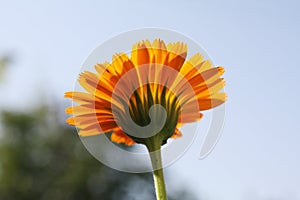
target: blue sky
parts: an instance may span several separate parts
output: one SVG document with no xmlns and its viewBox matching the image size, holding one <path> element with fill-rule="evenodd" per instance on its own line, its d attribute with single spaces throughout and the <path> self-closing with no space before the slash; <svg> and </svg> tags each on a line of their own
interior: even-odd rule
<svg viewBox="0 0 300 200">
<path fill-rule="evenodd" d="M 38 103 L 54 98 L 65 103 L 70 103 L 62 99 L 63 93 L 72 89 L 78 73 L 84 60 L 93 49 L 112 36 L 132 29 L 144 27 L 158 27 L 172 29 L 188 35 L 201 44 L 212 58 L 215 64 L 224 66 L 226 70 L 225 77 L 227 82 L 226 89 L 229 99 L 226 105 L 226 119 L 222 138 L 211 155 L 204 160 L 197 160 L 199 149 L 197 141 L 185 155 L 168 169 L 167 179 L 170 187 L 178 187 L 186 182 L 192 190 L 211 200 L 245 200 L 249 199 L 266 200 L 300 200 L 299 186 L 300 182 L 300 144 L 299 104 L 300 100 L 299 89 L 299 65 L 298 60 L 300 49 L 299 4 L 297 0 L 226 1 L 146 1 L 142 0 L 120 1 L 4 1 L 0 0 L 0 53 L 11 53 L 15 55 L 14 61 L 7 71 L 5 79 L 0 86 L 0 107 L 24 109 L 31 107 Z"/>
</svg>

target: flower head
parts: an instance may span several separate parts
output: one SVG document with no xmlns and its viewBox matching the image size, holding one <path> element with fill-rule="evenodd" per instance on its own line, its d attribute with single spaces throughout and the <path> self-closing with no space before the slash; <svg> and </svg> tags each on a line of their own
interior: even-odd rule
<svg viewBox="0 0 300 200">
<path fill-rule="evenodd" d="M 107 62 L 95 65 L 95 69 L 97 73 L 86 71 L 80 74 L 79 83 L 87 92 L 66 92 L 64 97 L 73 99 L 73 101 L 79 104 L 66 109 L 67 114 L 74 115 L 66 120 L 70 125 L 74 125 L 80 129 L 79 135 L 84 136 L 89 136 L 108 132 L 112 132 L 111 136 L 111 140 L 117 143 L 123 143 L 127 145 L 132 145 L 136 143 L 147 143 L 147 138 L 158 138 L 163 145 L 169 137 L 176 138 L 183 136 L 178 128 L 186 123 L 190 123 L 200 120 L 203 115 L 201 111 L 207 110 L 215 107 L 225 102 L 226 98 L 226 94 L 221 91 L 224 86 L 224 79 L 220 78 L 224 72 L 223 67 L 214 67 L 209 60 L 203 60 L 203 56 L 198 52 L 187 60 L 187 45 L 180 42 L 165 44 L 161 39 L 156 39 L 151 43 L 147 40 L 134 44 L 130 56 L 124 53 L 120 53 L 113 56 L 111 63 Z"/>
</svg>

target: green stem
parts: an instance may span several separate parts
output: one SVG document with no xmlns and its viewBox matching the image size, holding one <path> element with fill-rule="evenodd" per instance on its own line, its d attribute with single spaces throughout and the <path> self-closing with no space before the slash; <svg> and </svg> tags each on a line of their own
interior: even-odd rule
<svg viewBox="0 0 300 200">
<path fill-rule="evenodd" d="M 155 188 L 156 196 L 157 200 L 167 200 L 167 196 L 166 191 L 164 179 L 163 170 L 162 168 L 155 169 L 157 167 L 153 167 L 155 170 L 154 169 L 153 173 Z M 153 159 L 152 160 L 152 166 L 153 164 Z M 159 153 L 160 155 L 160 151 L 159 149 Z M 156 160 L 158 158 L 154 158 Z"/>
<path fill-rule="evenodd" d="M 161 151 L 160 147 L 161 143 L 155 143 L 156 142 L 146 145 L 148 149 L 150 155 L 153 171 L 153 175 L 155 188 L 156 198 L 158 200 L 167 200 L 167 196 L 165 184 L 164 179 L 162 164 Z"/>
</svg>

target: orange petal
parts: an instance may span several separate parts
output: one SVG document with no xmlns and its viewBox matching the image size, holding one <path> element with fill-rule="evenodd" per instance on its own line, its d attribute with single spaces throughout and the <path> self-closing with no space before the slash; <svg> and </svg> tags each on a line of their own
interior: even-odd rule
<svg viewBox="0 0 300 200">
<path fill-rule="evenodd" d="M 205 60 L 203 61 L 199 64 L 194 67 L 201 73 L 212 68 L 213 66 L 210 60 Z"/>
<path fill-rule="evenodd" d="M 92 136 L 97 135 L 105 133 L 100 130 L 101 129 L 95 128 L 91 128 L 89 129 L 81 129 L 78 133 L 78 135 L 85 137 L 88 136 Z"/>
<path fill-rule="evenodd" d="M 66 98 L 70 98 L 74 101 L 78 103 L 92 103 L 96 101 L 96 102 L 100 102 L 100 99 L 97 97 L 91 94 L 86 93 L 82 92 L 66 92 L 64 96 Z"/>
<path fill-rule="evenodd" d="M 94 126 L 95 125 L 100 126 L 100 130 L 104 131 L 102 132 L 107 132 L 117 127 L 117 125 L 114 119 L 104 119 L 106 120 L 101 120 L 95 121 L 95 120 L 80 122 L 80 126 L 78 128 L 84 129 L 90 127 Z"/>
<path fill-rule="evenodd" d="M 95 106 L 94 105 L 86 104 L 88 105 L 73 106 L 69 107 L 65 110 L 66 114 L 85 115 L 83 114 L 93 114 L 100 113 L 98 114 L 104 113 L 111 114 L 112 112 L 110 108 L 102 107 L 95 108 Z"/>
<path fill-rule="evenodd" d="M 183 113 L 179 116 L 179 120 L 177 120 L 181 123 L 190 123 L 198 121 L 203 117 L 203 114 L 198 112 L 186 112 L 188 113 Z"/>
<path fill-rule="evenodd" d="M 84 129 L 93 125 L 98 125 L 102 126 L 100 127 L 103 131 L 107 131 L 117 126 L 116 122 L 115 122 L 114 118 L 86 118 L 86 119 L 75 116 L 74 119 L 75 124 L 78 128 L 83 129 Z"/>
<path fill-rule="evenodd" d="M 201 73 L 199 73 L 193 77 L 189 79 L 188 79 L 191 86 L 196 87 L 200 85 L 207 84 L 208 84 L 214 81 L 221 76 L 220 71 L 223 68 L 219 67 L 214 67 L 216 68 L 212 68 Z"/>
<path fill-rule="evenodd" d="M 226 101 L 227 98 L 226 93 L 217 93 L 212 96 L 212 98 L 208 99 L 200 99 L 202 98 L 198 99 L 199 110 L 200 108 L 201 112 L 203 110 L 207 110 L 218 106 L 222 104 Z"/>
<path fill-rule="evenodd" d="M 165 41 L 163 41 L 159 39 L 155 39 L 152 44 L 153 59 L 155 60 L 155 63 L 159 64 L 163 64 L 165 61 L 167 54 L 167 48 L 164 42 Z"/>
<path fill-rule="evenodd" d="M 183 75 L 181 76 L 188 80 L 190 79 L 199 73 L 199 71 L 194 67 L 197 65 L 202 61 L 203 57 L 200 53 L 196 53 L 198 54 L 193 55 L 189 60 L 184 63 L 180 70 L 180 74 Z"/>
<path fill-rule="evenodd" d="M 78 81 L 85 90 L 91 94 L 92 94 L 99 97 L 100 98 L 110 99 L 113 90 L 112 86 L 108 85 L 104 85 L 103 82 L 100 81 L 96 74 L 90 72 L 84 71 L 86 72 L 81 73 L 79 77 Z"/>
<path fill-rule="evenodd" d="M 129 146 L 133 145 L 134 144 L 136 143 L 120 129 L 117 130 L 113 133 L 111 135 L 111 140 L 114 142 L 119 143 L 123 143 Z"/>
<path fill-rule="evenodd" d="M 71 118 L 66 119 L 66 123 L 68 123 L 70 125 L 75 126 L 75 124 L 74 117 L 69 117 Z"/>
<path fill-rule="evenodd" d="M 195 92 L 197 96 L 198 100 L 200 98 L 212 98 L 210 97 L 217 93 L 224 88 L 225 84 L 225 80 L 222 78 L 220 78 L 215 81 L 207 85 L 203 85 L 199 87 L 195 88 Z"/>
<path fill-rule="evenodd" d="M 120 54 L 113 55 L 112 60 L 112 65 L 115 70 L 116 71 L 118 75 L 122 75 L 123 71 L 123 67 L 124 67 L 123 65 L 125 61 L 126 63 L 129 59 L 127 55 L 128 54 L 122 53 L 118 53 Z"/>
<path fill-rule="evenodd" d="M 145 44 L 146 43 L 151 43 L 148 41 L 143 41 L 134 45 L 132 49 L 131 55 L 131 59 L 135 66 L 137 67 L 141 65 L 146 64 L 150 62 L 150 56 L 147 48 Z"/>
<path fill-rule="evenodd" d="M 90 136 L 100 134 L 111 131 L 117 128 L 115 124 L 109 121 L 110 122 L 105 122 L 97 124 L 93 124 L 89 126 L 87 126 L 83 128 L 77 127 L 80 128 L 79 135 L 82 136 Z"/>
<path fill-rule="evenodd" d="M 171 43 L 167 45 L 167 50 L 169 51 L 168 58 L 168 62 L 165 64 L 170 67 L 171 67 L 176 70 L 179 71 L 183 64 L 184 64 L 187 54 L 187 45 L 181 42 L 176 42 L 178 43 Z"/>
<path fill-rule="evenodd" d="M 176 128 L 174 133 L 171 137 L 171 138 L 176 139 L 182 137 L 182 135 L 181 131 L 177 128 Z"/>
</svg>

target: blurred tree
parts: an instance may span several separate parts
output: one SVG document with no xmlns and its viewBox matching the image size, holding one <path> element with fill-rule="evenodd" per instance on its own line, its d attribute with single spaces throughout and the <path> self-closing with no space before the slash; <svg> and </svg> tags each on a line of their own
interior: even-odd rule
<svg viewBox="0 0 300 200">
<path fill-rule="evenodd" d="M 0 57 L 0 82 L 1 80 L 2 79 L 6 68 L 8 63 L 10 63 L 12 59 L 11 60 L 11 56 L 4 56 Z"/>
<path fill-rule="evenodd" d="M 130 174 L 116 171 L 105 166 L 91 156 L 86 150 L 80 141 L 75 135 L 75 130 L 69 127 L 59 123 L 58 114 L 47 107 L 42 107 L 31 113 L 4 112 L 1 114 L 3 130 L 0 134 L 0 200 L 87 200 L 91 199 L 106 200 L 149 200 L 155 199 L 154 191 L 151 174 Z M 170 196 L 169 200 L 189 200 L 195 200 L 195 197 L 191 197 L 184 191 L 174 191 L 174 196 Z"/>
</svg>

